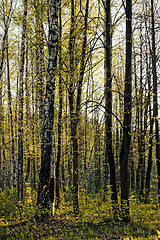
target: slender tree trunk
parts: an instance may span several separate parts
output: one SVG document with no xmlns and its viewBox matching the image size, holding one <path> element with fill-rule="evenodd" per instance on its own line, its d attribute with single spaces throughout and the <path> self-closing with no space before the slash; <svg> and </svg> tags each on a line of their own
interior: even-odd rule
<svg viewBox="0 0 160 240">
<path fill-rule="evenodd" d="M 130 158 L 130 187 L 133 192 L 135 189 L 135 165 L 133 153 L 133 146 L 131 146 L 131 150 L 129 151 L 131 151 Z M 135 136 L 132 142 L 133 145 L 134 142 Z"/>
<path fill-rule="evenodd" d="M 65 159 L 63 155 L 62 160 L 61 169 L 61 173 L 62 185 L 63 193 L 67 192 L 66 191 L 66 183 L 65 170 Z"/>
<path fill-rule="evenodd" d="M 142 23 L 141 21 L 140 32 L 140 90 L 139 109 L 140 107 L 139 116 L 140 121 L 139 128 L 140 126 L 139 137 L 139 160 L 138 167 L 140 182 L 139 196 L 142 201 L 143 196 L 144 184 L 144 163 L 145 159 L 144 154 L 144 133 L 143 116 L 143 107 L 144 109 L 143 100 L 143 70 L 142 53 L 143 49 L 142 32 Z"/>
<path fill-rule="evenodd" d="M 150 111 L 150 129 L 149 133 L 150 135 L 149 142 L 149 146 L 148 161 L 147 169 L 146 174 L 146 191 L 145 200 L 146 204 L 148 202 L 148 198 L 150 191 L 150 185 L 151 177 L 152 161 L 152 155 L 153 139 L 153 127 L 154 121 L 152 117 L 151 119 L 151 108 Z"/>
<path fill-rule="evenodd" d="M 70 74 L 69 95 L 70 114 L 71 122 L 71 134 L 73 149 L 73 201 L 74 213 L 77 214 L 79 213 L 79 168 L 78 149 L 77 132 L 77 128 L 79 120 L 80 105 L 81 101 L 82 86 L 85 68 L 85 56 L 87 44 L 87 34 L 88 16 L 89 0 L 86 1 L 86 8 L 84 20 L 84 31 L 82 48 L 82 52 L 81 56 L 82 56 L 80 64 L 80 72 L 79 79 L 77 85 L 77 90 L 76 107 L 73 105 L 75 105 L 74 100 L 75 96 L 73 87 L 74 85 L 73 78 L 74 80 L 73 72 L 74 74 L 74 44 L 75 40 L 74 31 L 75 25 L 74 0 L 72 0 L 71 5 L 71 22 L 70 39 L 69 43 L 70 57 Z"/>
<path fill-rule="evenodd" d="M 19 74 L 17 74 L 16 85 L 16 98 L 17 100 L 15 106 L 15 150 L 16 166 L 16 186 L 18 190 L 18 107 L 19 91 Z M 18 57 L 17 55 L 18 61 L 19 63 L 19 51 L 18 53 Z"/>
<path fill-rule="evenodd" d="M 119 124 L 117 120 L 116 123 L 116 133 L 115 142 L 116 140 L 115 149 L 115 163 L 116 175 L 116 179 L 117 189 L 121 188 L 120 187 L 120 176 L 119 165 L 120 167 L 119 158 L 119 153 L 120 143 Z M 118 95 L 116 95 L 116 116 L 118 116 L 118 106 L 119 104 Z"/>
<path fill-rule="evenodd" d="M 72 183 L 73 182 L 72 171 L 72 149 L 70 141 L 68 141 L 68 115 L 67 110 L 68 112 L 68 103 L 67 98 L 68 100 L 67 92 L 66 90 L 66 107 L 65 111 L 66 115 L 65 118 L 65 134 L 66 144 L 65 149 L 66 157 L 68 177 L 67 178 L 68 182 L 67 186 L 68 184 L 69 195 L 70 195 Z M 69 158 L 69 154 L 70 152 L 70 156 Z"/>
<path fill-rule="evenodd" d="M 56 72 L 57 66 L 58 44 L 58 0 L 51 0 L 49 8 L 50 8 L 49 25 L 49 43 L 48 48 L 49 52 L 48 69 L 48 75 L 46 87 L 46 92 L 44 106 L 44 119 L 42 137 L 41 160 L 41 168 L 39 178 L 40 182 L 39 183 L 38 196 L 37 203 L 40 204 L 45 208 L 49 208 L 50 202 L 52 203 L 53 211 L 53 215 L 55 210 L 55 157 L 54 134 L 53 130 L 54 118 L 54 104 L 55 88 Z"/>
<path fill-rule="evenodd" d="M 140 120 L 139 107 L 140 105 L 138 95 L 138 88 L 137 73 L 136 57 L 136 53 L 134 51 L 134 68 L 135 84 L 135 90 L 136 106 L 136 132 L 138 132 L 138 137 L 137 135 L 138 141 L 138 152 L 140 148 L 140 138 L 139 134 L 140 128 Z M 139 196 L 140 184 L 140 161 L 138 161 L 138 165 L 136 171 L 136 191 Z"/>
<path fill-rule="evenodd" d="M 0 145 L 1 143 L 3 147 L 4 142 L 3 131 L 3 117 L 4 119 L 3 112 L 3 107 L 2 96 L 2 92 L 3 80 L 2 82 L 3 69 L 5 57 L 5 52 L 6 44 L 6 40 L 8 32 L 8 28 L 9 26 L 4 20 L 5 27 L 4 34 L 2 40 L 1 54 L 0 65 L 0 130 L 1 138 Z M 0 164 L 1 166 L 0 171 L 2 167 L 2 154 L 3 156 L 3 161 L 5 161 L 4 150 L 5 152 L 4 148 L 1 148 L 0 153 Z M 3 170 L 5 164 L 3 162 Z M 3 185 L 3 180 L 2 182 L 2 187 Z M 4 170 L 3 171 L 4 173 Z"/>
<path fill-rule="evenodd" d="M 33 62 L 33 56 L 32 54 L 31 63 L 31 67 L 32 65 L 31 71 L 32 81 L 31 79 L 32 83 L 31 81 L 32 87 L 32 144 L 33 148 L 32 153 L 31 172 L 31 184 L 34 190 L 36 187 L 36 148 L 35 144 L 36 140 L 35 142 L 36 134 L 35 134 L 36 132 L 35 127 L 36 123 L 35 116 L 35 102 L 34 85 L 34 79 Z M 31 53 L 33 53 L 32 50 L 31 48 Z"/>
<path fill-rule="evenodd" d="M 153 108 L 153 116 L 155 120 L 155 124 L 156 138 L 156 161 L 157 165 L 158 181 L 158 199 L 160 204 L 160 155 L 159 132 L 158 112 L 158 101 L 157 84 L 157 76 L 156 59 L 156 55 L 155 38 L 155 31 L 154 14 L 154 4 L 153 0 L 151 0 L 151 10 L 152 28 L 152 65 L 153 83 L 153 90 L 154 94 L 153 101 L 154 99 Z"/>
<path fill-rule="evenodd" d="M 2 152 L 3 160 L 3 189 L 5 190 L 7 186 L 7 176 L 8 178 L 7 163 L 6 155 L 5 146 L 6 146 L 5 139 L 4 128 L 3 126 L 2 128 L 2 133 L 1 131 L 2 137 L 2 142 L 3 148 Z M 4 127 L 4 117 L 4 115 L 2 121 Z"/>
<path fill-rule="evenodd" d="M 76 134 L 77 127 L 75 121 L 74 93 L 74 54 L 75 36 L 75 32 L 74 34 L 75 28 L 75 6 L 74 0 L 71 0 L 71 19 L 70 38 L 69 42 L 70 58 L 70 74 L 69 93 L 69 97 L 70 115 L 71 121 L 70 125 L 71 129 L 71 134 L 73 153 L 73 202 L 74 212 L 76 215 L 79 211 L 79 202 L 78 183 L 79 179 L 78 178 L 79 173 L 78 164 L 78 145 L 76 137 L 77 137 Z"/>
<path fill-rule="evenodd" d="M 106 33 L 105 40 L 106 40 L 105 45 L 105 108 L 106 106 L 105 113 L 105 164 L 109 163 L 110 169 L 110 183 L 112 195 L 111 198 L 113 202 L 113 204 L 117 204 L 118 199 L 117 195 L 116 178 L 115 167 L 115 163 L 112 146 L 112 71 L 111 67 L 112 63 L 112 54 L 111 50 L 112 46 L 111 31 L 111 11 L 110 9 L 111 5 L 110 0 L 106 0 L 106 7 L 105 11 L 106 17 L 106 26 L 105 31 L 106 29 L 105 35 Z"/>
<path fill-rule="evenodd" d="M 88 95 L 89 81 L 89 77 L 87 83 L 86 95 L 85 110 L 85 131 L 84 129 L 85 133 L 84 132 L 85 136 L 85 144 L 84 142 L 85 147 L 84 152 L 85 150 L 84 161 L 84 179 L 85 177 L 84 181 L 85 197 L 87 197 L 87 154 L 88 152 L 87 147 L 87 142 L 88 144 L 87 139 L 87 126 L 88 124 L 87 115 L 88 99 Z"/>
<path fill-rule="evenodd" d="M 100 128 L 99 123 L 97 119 L 95 119 L 94 124 L 95 129 L 94 140 L 94 152 L 95 168 L 95 192 L 98 193 L 101 187 L 101 173 L 100 164 L 101 166 L 100 161 Z"/>
<path fill-rule="evenodd" d="M 121 199 L 122 215 L 123 221 L 129 221 L 129 189 L 128 168 L 128 163 L 130 147 L 131 137 L 131 105 L 132 97 L 131 99 L 132 87 L 132 0 L 126 0 L 126 51 L 125 82 L 124 103 L 124 110 L 123 131 L 123 137 L 121 150 L 120 157 L 120 164 L 121 186 Z"/>
<path fill-rule="evenodd" d="M 26 27 L 27 9 L 27 0 L 24 0 L 23 4 L 24 4 L 23 22 L 22 29 L 21 51 L 20 58 L 20 67 L 19 86 L 19 100 L 18 119 L 18 187 L 18 200 L 21 201 L 23 200 L 23 103 L 24 99 L 23 92 L 23 85 L 24 79 L 23 81 L 24 69 L 24 65 L 25 57 L 24 59 L 25 53 L 25 47 L 26 31 Z"/>
<path fill-rule="evenodd" d="M 11 184 L 11 188 L 14 187 L 15 189 L 16 185 L 16 166 L 15 157 L 14 136 L 13 120 L 12 107 L 12 99 L 11 95 L 10 80 L 10 68 L 9 61 L 8 40 L 8 34 L 7 36 L 6 43 L 6 47 L 7 63 L 7 75 L 8 83 L 7 81 L 8 93 L 8 104 L 10 119 L 11 138 L 11 179 L 10 177 Z"/>
<path fill-rule="evenodd" d="M 2 158 L 2 134 L 0 134 L 0 147 L 1 145 L 0 150 L 0 188 L 4 187 L 3 186 L 3 181 L 2 166 L 3 163 Z M 2 133 L 3 121 L 2 123 L 3 118 L 2 105 L 2 81 L 0 77 L 0 133 Z M 1 68 L 0 70 L 1 72 Z"/>
<path fill-rule="evenodd" d="M 35 108 L 35 118 L 37 123 L 35 127 L 36 135 L 35 142 L 37 155 L 36 153 L 36 165 L 37 175 L 39 175 L 40 167 L 41 147 L 41 143 L 42 131 L 44 115 L 44 78 L 43 74 L 44 70 L 44 55 L 43 51 L 44 47 L 44 40 L 42 22 L 42 3 L 39 1 L 34 0 L 34 4 L 35 12 L 34 10 L 35 18 L 35 35 L 36 41 L 35 45 L 36 47 L 35 52 L 36 64 L 35 62 L 36 68 L 36 89 Z"/>
<path fill-rule="evenodd" d="M 3 180 L 2 177 L 3 179 L 2 168 L 2 162 L 3 164 L 2 157 L 2 147 L 1 147 L 0 152 L 0 188 L 4 187 L 3 186 Z M 2 132 L 2 107 L 0 107 L 0 133 L 3 133 Z M 3 82 L 0 81 L 0 106 L 2 106 L 2 84 L 1 83 Z M 3 146 L 2 145 L 2 135 L 0 134 L 0 146 Z"/>
<path fill-rule="evenodd" d="M 62 122 L 62 103 L 63 99 L 62 86 L 62 45 L 61 41 L 62 37 L 62 28 L 61 11 L 61 0 L 59 2 L 59 105 L 58 122 L 58 151 L 57 155 L 56 170 L 56 204 L 57 208 L 59 206 L 60 198 L 60 168 L 61 150 L 61 140 Z"/>
<path fill-rule="evenodd" d="M 30 108 L 30 96 L 29 85 L 28 66 L 28 40 L 27 38 L 26 45 L 26 61 L 25 78 L 25 93 L 26 93 L 25 97 L 26 113 L 26 144 L 27 154 L 26 158 L 27 160 L 26 177 L 25 182 L 29 182 L 28 181 L 30 177 L 31 171 L 31 159 L 30 144 L 29 139 L 30 141 L 30 119 L 31 115 Z"/>
<path fill-rule="evenodd" d="M 144 114 L 144 125 L 143 140 L 142 144 L 143 148 L 142 147 L 143 151 L 143 156 L 144 154 L 143 159 L 142 171 L 141 176 L 141 195 L 143 198 L 142 200 L 146 199 L 145 198 L 145 174 L 146 170 L 145 172 L 146 166 L 146 156 L 145 151 L 146 153 L 145 143 L 145 139 L 147 131 L 147 119 L 148 115 L 147 117 L 148 113 L 147 115 L 148 111 L 148 100 L 146 95 L 147 89 L 145 89 L 145 99 Z"/>
<path fill-rule="evenodd" d="M 153 130 L 154 120 L 152 114 L 151 97 L 151 78 L 149 66 L 151 64 L 149 58 L 149 64 L 148 62 L 148 58 L 147 49 L 146 51 L 146 58 L 147 72 L 148 86 L 148 97 L 149 113 L 150 128 L 149 133 L 149 144 L 148 159 L 148 163 L 146 173 L 146 187 L 145 185 L 146 191 L 145 201 L 146 203 L 148 202 L 148 198 L 150 191 L 151 172 L 153 160 L 152 162 L 152 157 L 153 141 Z"/>
</svg>

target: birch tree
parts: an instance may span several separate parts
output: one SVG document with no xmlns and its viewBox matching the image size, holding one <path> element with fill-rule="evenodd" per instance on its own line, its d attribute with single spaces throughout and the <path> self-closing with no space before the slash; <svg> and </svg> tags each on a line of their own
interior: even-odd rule
<svg viewBox="0 0 160 240">
<path fill-rule="evenodd" d="M 42 134 L 41 160 L 41 167 L 39 179 L 38 199 L 37 200 L 38 204 L 41 204 L 45 208 L 49 208 L 51 201 L 53 209 L 53 215 L 55 210 L 55 158 L 54 135 L 53 129 L 54 117 L 54 109 L 55 87 L 56 74 L 57 64 L 58 42 L 58 0 L 51 0 L 49 6 L 49 34 L 48 39 L 49 37 L 48 50 L 49 54 L 48 61 L 48 75 L 47 79 L 44 106 L 44 120 Z"/>
</svg>

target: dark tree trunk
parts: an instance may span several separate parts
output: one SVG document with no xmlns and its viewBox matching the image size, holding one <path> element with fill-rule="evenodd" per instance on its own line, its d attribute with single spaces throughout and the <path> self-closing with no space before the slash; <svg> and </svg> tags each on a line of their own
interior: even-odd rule
<svg viewBox="0 0 160 240">
<path fill-rule="evenodd" d="M 70 73 L 69 92 L 69 102 L 71 123 L 70 124 L 71 130 L 71 134 L 73 153 L 73 198 L 74 212 L 77 213 L 79 212 L 78 189 L 78 148 L 76 136 L 76 130 L 77 126 L 75 126 L 74 121 L 75 123 L 74 117 L 75 119 L 74 100 L 74 56 L 74 51 L 75 37 L 74 33 L 75 29 L 75 11 L 74 0 L 72 0 L 71 3 L 71 20 L 70 37 L 69 41 L 70 61 Z M 77 150 L 76 148 L 77 146 Z"/>
<path fill-rule="evenodd" d="M 120 187 L 120 176 L 119 165 L 120 167 L 119 159 L 119 155 L 120 143 L 119 124 L 117 120 L 116 123 L 116 133 L 115 142 L 116 140 L 115 149 L 115 163 L 116 173 L 116 177 L 117 189 L 121 188 Z M 118 95 L 116 95 L 116 116 L 118 116 L 118 106 L 119 104 Z"/>
<path fill-rule="evenodd" d="M 138 88 L 137 73 L 136 57 L 136 53 L 134 51 L 134 67 L 135 83 L 135 90 L 136 106 L 136 132 L 138 132 L 138 137 L 137 135 L 138 141 L 138 152 L 140 148 L 140 138 L 139 134 L 140 128 L 140 121 L 139 106 L 140 105 L 138 95 Z M 136 171 L 136 191 L 139 196 L 140 184 L 140 166 L 139 162 L 141 161 L 138 161 L 138 165 Z"/>
<path fill-rule="evenodd" d="M 148 202 L 148 198 L 150 191 L 151 172 L 152 166 L 152 156 L 153 140 L 153 130 L 154 120 L 152 114 L 151 97 L 151 76 L 149 67 L 150 63 L 150 57 L 149 60 L 149 64 L 148 62 L 148 58 L 147 49 L 146 52 L 146 58 L 147 72 L 148 86 L 148 97 L 149 113 L 150 128 L 149 133 L 149 144 L 148 159 L 148 163 L 146 173 L 146 187 L 145 185 L 146 191 L 145 200 L 146 204 Z"/>
<path fill-rule="evenodd" d="M 101 167 L 100 160 L 100 128 L 98 120 L 95 119 L 94 124 L 95 129 L 94 138 L 94 152 L 95 168 L 95 192 L 98 193 L 101 187 L 101 172 L 100 165 Z"/>
<path fill-rule="evenodd" d="M 2 133 L 1 131 L 2 138 L 2 142 L 3 148 L 2 152 L 3 160 L 3 190 L 5 190 L 7 186 L 7 180 L 8 176 L 7 165 L 6 153 L 5 146 L 6 146 L 5 139 L 4 126 L 3 128 L 4 124 L 4 116 L 3 114 L 2 122 L 3 126 L 2 127 Z"/>
<path fill-rule="evenodd" d="M 23 103 L 24 99 L 23 92 L 23 85 L 24 79 L 23 81 L 24 75 L 23 77 L 24 73 L 25 49 L 26 30 L 26 26 L 27 10 L 27 0 L 24 0 L 24 9 L 23 18 L 22 35 L 21 46 L 20 63 L 20 67 L 19 86 L 19 100 L 18 119 L 18 187 L 18 200 L 21 201 L 23 200 Z"/>
<path fill-rule="evenodd" d="M 120 157 L 120 164 L 121 186 L 121 201 L 122 215 L 123 221 L 128 221 L 129 219 L 129 189 L 128 168 L 128 163 L 130 147 L 131 137 L 131 103 L 132 99 L 131 95 L 132 91 L 132 0 L 126 0 L 126 51 L 125 82 L 124 103 L 124 110 L 123 131 L 123 137 L 121 150 Z"/>
<path fill-rule="evenodd" d="M 35 127 L 36 123 L 35 116 L 35 103 L 34 86 L 34 80 L 33 63 L 33 54 L 32 53 L 31 63 L 32 68 L 31 69 L 32 83 L 31 81 L 32 87 L 32 129 L 31 127 L 32 131 L 32 142 L 33 150 L 32 154 L 31 169 L 31 184 L 34 190 L 36 187 L 36 158 L 35 147 L 36 149 L 35 142 L 36 135 L 35 132 L 36 134 Z M 31 50 L 31 54 L 32 52 L 33 53 L 32 49 Z"/>
<path fill-rule="evenodd" d="M 144 186 L 144 171 L 145 171 L 144 167 L 145 163 L 144 150 L 144 130 L 143 117 L 144 113 L 143 112 L 144 105 L 143 104 L 143 68 L 142 63 L 143 65 L 142 58 L 143 45 L 142 36 L 142 23 L 141 21 L 140 32 L 140 87 L 139 96 L 140 94 L 139 101 L 139 109 L 138 114 L 139 112 L 138 120 L 139 134 L 138 138 L 139 152 L 139 160 L 137 174 L 139 174 L 139 176 L 137 178 L 138 193 L 141 200 L 142 200 L 143 196 Z"/>
<path fill-rule="evenodd" d="M 48 48 L 49 52 L 48 69 L 48 76 L 46 86 L 46 90 L 44 106 L 44 119 L 42 135 L 41 159 L 41 168 L 39 178 L 40 182 L 39 183 L 38 196 L 37 203 L 43 205 L 41 206 L 48 209 L 51 201 L 53 209 L 53 215 L 55 210 L 55 158 L 54 135 L 53 129 L 54 117 L 54 106 L 55 86 L 56 72 L 57 64 L 58 42 L 58 0 L 51 0 L 49 8 L 50 8 L 49 23 L 49 43 Z"/>
<path fill-rule="evenodd" d="M 6 43 L 6 47 L 7 63 L 7 77 L 8 81 L 7 85 L 8 89 L 8 101 L 9 115 L 10 123 L 11 139 L 11 162 L 10 166 L 11 170 L 10 169 L 11 174 L 10 181 L 11 188 L 14 187 L 15 189 L 16 185 L 16 167 L 15 156 L 15 152 L 14 141 L 15 143 L 14 136 L 13 120 L 12 107 L 12 98 L 11 94 L 10 79 L 10 68 L 9 61 L 8 40 L 8 34 L 7 36 Z"/>
<path fill-rule="evenodd" d="M 115 163 L 112 146 L 112 74 L 111 70 L 112 60 L 112 54 L 111 49 L 112 49 L 111 28 L 111 15 L 110 4 L 111 6 L 110 0 L 106 0 L 105 12 L 106 16 L 105 39 L 105 164 L 106 166 L 109 162 L 110 170 L 110 183 L 112 195 L 111 198 L 113 202 L 113 204 L 117 204 L 118 200 L 117 193 L 116 180 Z M 104 195 L 106 192 L 107 186 L 104 186 L 105 191 Z"/>
<path fill-rule="evenodd" d="M 71 143 L 68 139 L 68 103 L 67 98 L 68 100 L 67 90 L 66 93 L 66 104 L 65 115 L 66 113 L 65 118 L 65 136 L 66 142 L 65 151 L 66 155 L 65 157 L 67 164 L 67 184 L 69 193 L 69 197 L 70 196 L 73 179 L 72 176 L 72 154 L 73 156 L 72 152 L 72 148 Z M 70 154 L 70 158 L 69 156 Z"/>
<path fill-rule="evenodd" d="M 87 123 L 88 125 L 87 115 L 88 99 L 88 95 L 89 81 L 89 77 L 87 83 L 86 95 L 85 110 L 85 128 L 84 132 L 85 131 L 84 135 L 85 139 L 84 142 L 85 140 L 84 145 L 85 145 L 84 148 L 84 152 L 85 150 L 84 155 L 84 185 L 85 193 L 85 197 L 87 197 L 87 152 L 88 154 L 87 145 Z"/>
<path fill-rule="evenodd" d="M 132 153 L 133 151 L 133 147 L 131 150 L 131 154 L 130 158 L 131 156 L 130 163 L 130 187 L 133 192 L 135 189 L 135 167 L 134 158 Z"/>
<path fill-rule="evenodd" d="M 71 134 L 73 149 L 73 201 L 74 213 L 77 214 L 79 213 L 79 167 L 78 150 L 77 129 L 78 124 L 79 120 L 80 106 L 81 100 L 82 86 L 85 68 L 85 56 L 87 44 L 87 34 L 88 16 L 89 0 L 86 1 L 86 7 L 84 21 L 84 31 L 83 38 L 82 51 L 80 65 L 80 73 L 77 85 L 77 90 L 76 107 L 74 106 L 75 104 L 74 97 L 75 99 L 74 88 L 74 57 L 74 46 L 75 40 L 74 31 L 75 25 L 74 0 L 72 0 L 71 9 L 71 22 L 70 39 L 69 43 L 70 57 L 70 74 L 69 95 L 70 114 L 71 122 Z"/>
<path fill-rule="evenodd" d="M 5 16 L 3 16 L 5 28 L 4 30 L 4 34 L 2 40 L 1 52 L 0 67 L 0 130 L 1 136 L 0 143 L 3 147 L 4 142 L 3 129 L 3 118 L 4 120 L 3 111 L 3 107 L 2 96 L 2 92 L 3 80 L 2 82 L 3 69 L 5 57 L 5 55 L 6 41 L 8 32 L 9 22 L 5 21 Z M 5 161 L 5 154 L 4 156 L 5 152 L 3 151 L 5 151 L 4 147 L 2 148 L 1 146 L 0 153 L 0 171 L 2 167 L 2 154 L 3 156 L 3 161 Z M 0 186 L 1 187 L 3 187 L 3 182 L 2 180 L 0 183 L 2 186 Z M 3 170 L 4 168 L 4 162 L 3 164 Z M 1 175 L 0 177 L 2 177 Z"/>
<path fill-rule="evenodd" d="M 158 104 L 157 81 L 157 76 L 156 59 L 156 55 L 155 38 L 155 31 L 154 14 L 154 5 L 153 0 L 151 0 L 151 10 L 152 28 L 152 65 L 153 83 L 153 90 L 154 94 L 153 101 L 154 99 L 153 108 L 153 116 L 155 120 L 155 124 L 156 138 L 156 161 L 157 165 L 158 181 L 158 198 L 160 204 L 160 152 L 159 135 L 159 130 L 158 113 Z"/>
<path fill-rule="evenodd" d="M 148 99 L 146 94 L 147 90 L 146 88 L 145 91 L 145 101 L 144 105 L 145 103 L 144 110 L 144 127 L 143 140 L 142 144 L 143 148 L 143 163 L 141 177 L 141 196 L 143 197 L 142 199 L 144 202 L 145 198 L 145 180 L 146 164 L 146 159 L 145 154 L 146 148 L 145 139 L 147 131 L 147 121 L 148 113 L 147 115 L 148 111 Z"/>
<path fill-rule="evenodd" d="M 25 182 L 28 182 L 30 178 L 31 170 L 31 160 L 30 143 L 29 141 L 30 137 L 30 130 L 29 132 L 30 126 L 30 119 L 31 115 L 30 110 L 30 97 L 29 84 L 28 67 L 28 40 L 27 38 L 26 45 L 26 61 L 25 78 L 25 93 L 26 93 L 25 97 L 26 113 L 26 144 L 27 154 L 26 158 L 27 160 L 26 177 Z"/>
<path fill-rule="evenodd" d="M 153 139 L 153 128 L 154 120 L 152 119 L 154 118 L 150 118 L 150 131 L 149 134 L 150 132 L 149 145 L 148 161 L 148 162 L 146 174 L 146 191 L 145 200 L 146 204 L 148 202 L 148 198 L 150 191 L 150 185 L 151 177 L 152 161 L 152 155 Z M 150 113 L 151 113 L 151 111 L 150 109 Z M 150 115 L 150 116 L 151 117 L 151 114 Z"/>
<path fill-rule="evenodd" d="M 43 53 L 44 45 L 44 37 L 43 33 L 42 14 L 42 2 L 34 0 L 33 2 L 34 6 L 35 24 L 35 38 L 36 42 L 35 43 L 36 48 L 35 51 L 35 63 L 36 81 L 35 86 L 36 84 L 35 90 L 36 88 L 35 107 L 35 118 L 36 122 L 35 131 L 35 139 L 36 153 L 37 151 L 36 158 L 36 169 L 37 175 L 39 175 L 40 167 L 41 146 L 42 131 L 44 115 L 44 89 L 45 91 L 44 85 L 45 87 L 44 80 L 44 52 Z"/>
<path fill-rule="evenodd" d="M 61 41 L 62 37 L 62 28 L 61 11 L 61 0 L 59 2 L 59 47 L 58 45 L 59 49 L 59 104 L 58 121 L 58 151 L 57 155 L 56 170 L 56 204 L 57 208 L 59 206 L 60 198 L 60 168 L 61 150 L 61 140 L 62 122 L 62 103 L 63 99 L 62 86 L 62 51 Z"/>
</svg>

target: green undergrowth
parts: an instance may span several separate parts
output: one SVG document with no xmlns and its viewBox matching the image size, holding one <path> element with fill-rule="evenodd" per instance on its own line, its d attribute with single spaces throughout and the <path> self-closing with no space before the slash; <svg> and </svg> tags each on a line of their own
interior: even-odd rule
<svg viewBox="0 0 160 240">
<path fill-rule="evenodd" d="M 80 212 L 78 216 L 74 216 L 72 205 L 61 203 L 60 208 L 56 210 L 56 213 L 53 217 L 49 212 L 49 217 L 44 219 L 43 221 L 39 221 L 34 217 L 39 214 L 43 215 L 42 210 L 38 210 L 36 206 L 36 193 L 29 187 L 26 188 L 24 203 L 17 203 L 16 198 L 16 192 L 12 192 L 9 189 L 5 192 L 0 192 L 0 239 L 67 239 L 65 240 L 74 239 L 160 239 L 160 233 L 158 237 L 158 230 L 160 230 L 160 211 L 157 202 L 154 198 L 150 200 L 148 204 L 140 203 L 134 195 L 131 196 L 130 201 L 130 214 L 131 218 L 129 223 L 123 223 L 119 215 L 119 221 L 114 221 L 112 210 L 110 199 L 103 202 L 99 194 L 95 197 L 91 196 L 86 198 L 81 195 L 80 208 Z"/>
</svg>

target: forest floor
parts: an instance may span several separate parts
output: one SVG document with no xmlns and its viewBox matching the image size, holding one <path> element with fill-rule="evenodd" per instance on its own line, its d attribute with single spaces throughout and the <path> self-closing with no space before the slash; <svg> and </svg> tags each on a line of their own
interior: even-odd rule
<svg viewBox="0 0 160 240">
<path fill-rule="evenodd" d="M 57 210 L 55 215 L 50 217 L 46 220 L 37 222 L 35 216 L 36 209 L 35 205 L 36 195 L 29 187 L 26 190 L 25 198 L 23 204 L 17 203 L 14 195 L 10 190 L 0 193 L 0 239 L 14 239 L 18 240 L 23 239 L 36 239 L 34 240 L 43 239 L 67 239 L 65 240 L 74 239 L 112 239 L 160 239 L 160 221 L 160 210 L 155 199 L 150 199 L 148 204 L 141 203 L 132 195 L 130 199 L 130 214 L 131 218 L 129 223 L 122 223 L 119 216 L 119 221 L 114 221 L 112 213 L 111 203 L 109 200 L 104 203 L 98 195 L 96 198 L 87 198 L 81 197 L 80 208 L 80 214 L 76 218 L 73 213 L 72 208 L 73 207 L 66 204 L 61 204 L 61 207 Z"/>
</svg>

